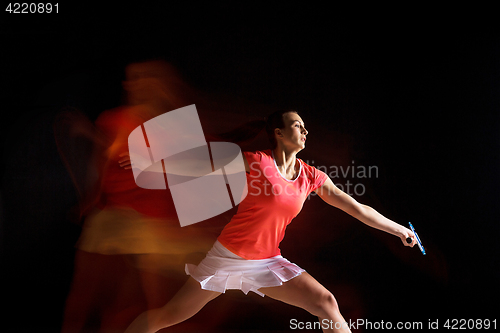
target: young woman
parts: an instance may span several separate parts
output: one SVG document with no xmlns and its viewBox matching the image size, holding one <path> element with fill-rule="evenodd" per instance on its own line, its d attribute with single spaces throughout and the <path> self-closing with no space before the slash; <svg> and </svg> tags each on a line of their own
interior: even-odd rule
<svg viewBox="0 0 500 333">
<path fill-rule="evenodd" d="M 325 173 L 304 163 L 295 156 L 305 148 L 308 133 L 300 116 L 294 111 L 280 111 L 269 116 L 266 123 L 266 129 L 273 149 L 244 154 L 248 186 L 248 196 L 239 204 L 238 211 L 227 225 L 206 257 L 198 266 L 186 265 L 186 273 L 191 276 L 177 294 L 164 307 L 144 312 L 130 325 L 126 333 L 154 332 L 181 322 L 193 316 L 209 302 L 228 289 L 240 289 L 244 292 L 252 291 L 304 309 L 323 320 L 334 323 L 327 328 L 323 328 L 323 332 L 350 332 L 333 295 L 309 274 L 280 255 L 279 244 L 283 238 L 286 227 L 300 211 L 307 196 L 314 191 L 327 203 L 342 210 L 368 225 L 399 237 L 404 245 L 413 247 L 416 242 L 414 234 L 408 229 L 386 218 L 371 208 L 358 202 L 337 188 Z M 409 236 L 413 241 L 407 243 Z"/>
</svg>

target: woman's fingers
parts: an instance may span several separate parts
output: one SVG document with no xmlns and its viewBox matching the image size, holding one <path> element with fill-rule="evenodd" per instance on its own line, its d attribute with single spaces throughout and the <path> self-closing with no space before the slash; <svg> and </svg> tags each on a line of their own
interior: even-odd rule
<svg viewBox="0 0 500 333">
<path fill-rule="evenodd" d="M 402 239 L 403 244 L 406 246 L 412 247 L 417 243 L 415 235 L 408 229 L 404 230 L 406 231 L 404 235 L 401 237 Z"/>
<path fill-rule="evenodd" d="M 125 152 L 118 155 L 120 157 L 125 157 L 121 159 L 118 162 L 120 166 L 126 169 L 131 169 L 131 163 L 130 156 L 128 152 Z"/>
</svg>

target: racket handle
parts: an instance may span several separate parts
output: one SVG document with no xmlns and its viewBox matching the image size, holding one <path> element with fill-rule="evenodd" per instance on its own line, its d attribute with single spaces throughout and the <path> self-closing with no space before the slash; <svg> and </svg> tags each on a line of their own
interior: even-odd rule
<svg viewBox="0 0 500 333">
<path fill-rule="evenodd" d="M 407 237 L 409 238 L 406 238 L 406 242 L 409 244 L 413 243 L 412 242 L 412 238 L 411 237 Z"/>
</svg>

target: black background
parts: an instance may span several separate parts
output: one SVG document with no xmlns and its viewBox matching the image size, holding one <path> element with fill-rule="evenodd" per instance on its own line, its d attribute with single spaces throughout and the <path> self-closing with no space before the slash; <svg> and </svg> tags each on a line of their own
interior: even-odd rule
<svg viewBox="0 0 500 333">
<path fill-rule="evenodd" d="M 336 295 L 346 318 L 392 321 L 420 321 L 454 319 L 498 318 L 498 230 L 499 141 L 500 46 L 497 27 L 486 18 L 487 7 L 476 13 L 465 8 L 459 12 L 406 8 L 349 8 L 278 4 L 231 5 L 227 4 L 144 5 L 140 4 L 108 9 L 89 4 L 60 5 L 58 14 L 10 14 L 3 11 L 1 27 L 1 128 L 3 148 L 0 233 L 3 318 L 1 326 L 20 332 L 58 332 L 73 270 L 74 245 L 81 229 L 67 220 L 67 211 L 76 201 L 73 187 L 55 148 L 52 133 L 52 120 L 62 104 L 78 105 L 93 121 L 101 111 L 120 105 L 123 68 L 130 61 L 161 56 L 175 64 L 190 84 L 215 96 L 229 96 L 249 104 L 275 108 L 296 108 L 309 128 L 308 147 L 299 157 L 318 166 L 378 166 L 378 177 L 351 181 L 363 183 L 367 193 L 354 197 L 402 224 L 412 221 L 427 248 L 428 256 L 401 246 L 398 239 L 367 228 L 345 214 L 313 197 L 289 228 L 281 247 L 283 255 L 306 269 Z M 315 320 L 287 306 L 258 297 L 229 293 L 223 297 L 234 302 L 222 331 L 287 331 L 290 319 Z M 242 120 L 265 115 L 261 108 L 242 116 Z M 218 311 L 216 303 L 203 311 Z M 253 315 L 241 316 L 242 306 Z M 344 184 L 343 177 L 334 182 Z"/>
</svg>

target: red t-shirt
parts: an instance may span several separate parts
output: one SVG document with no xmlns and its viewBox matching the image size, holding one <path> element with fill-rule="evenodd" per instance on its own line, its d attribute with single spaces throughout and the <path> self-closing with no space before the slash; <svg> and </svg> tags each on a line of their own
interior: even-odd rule
<svg viewBox="0 0 500 333">
<path fill-rule="evenodd" d="M 230 251 L 245 259 L 263 259 L 272 257 L 280 254 L 279 244 L 284 237 L 286 227 L 301 210 L 304 202 L 310 193 L 324 184 L 328 177 L 325 173 L 305 163 L 299 159 L 300 169 L 298 176 L 293 180 L 285 179 L 277 169 L 271 150 L 244 153 L 250 167 L 250 172 L 247 176 L 248 193 L 246 197 L 240 204 L 237 212 L 223 230 L 217 240 Z"/>
</svg>

